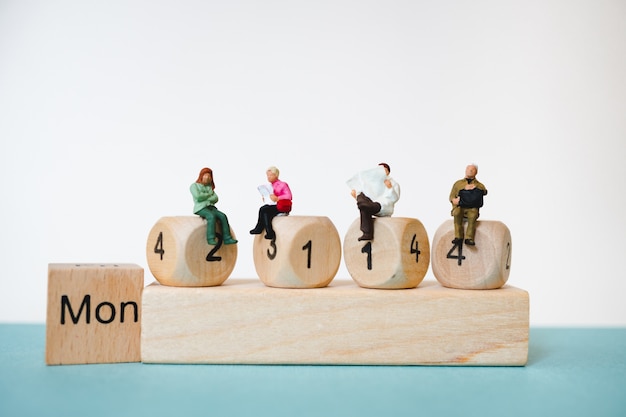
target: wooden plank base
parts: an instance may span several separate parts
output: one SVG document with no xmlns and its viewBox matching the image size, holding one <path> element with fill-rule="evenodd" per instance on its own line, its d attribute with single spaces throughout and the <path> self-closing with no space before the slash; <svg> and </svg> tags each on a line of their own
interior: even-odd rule
<svg viewBox="0 0 626 417">
<path fill-rule="evenodd" d="M 507 285 L 499 289 L 474 291 L 445 288 L 433 281 L 423 281 L 418 288 L 403 290 L 385 290 L 361 288 L 352 281 L 335 280 L 328 287 L 311 289 L 284 289 L 267 287 L 258 280 L 229 279 L 222 286 L 206 288 L 180 288 L 151 284 L 143 290 L 141 350 L 143 363 L 269 364 L 465 365 L 524 366 L 528 360 L 529 296 L 526 291 Z"/>
</svg>

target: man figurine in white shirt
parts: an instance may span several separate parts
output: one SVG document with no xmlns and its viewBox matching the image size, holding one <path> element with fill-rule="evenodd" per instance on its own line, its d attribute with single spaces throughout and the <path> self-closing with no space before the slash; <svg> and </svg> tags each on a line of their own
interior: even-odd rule
<svg viewBox="0 0 626 417">
<path fill-rule="evenodd" d="M 354 189 L 351 190 L 351 195 L 356 199 L 358 208 L 360 212 L 360 229 L 363 234 L 358 239 L 359 241 L 366 240 L 373 240 L 374 236 L 374 226 L 373 228 L 374 218 L 371 216 L 382 217 L 387 217 L 393 214 L 395 203 L 400 199 L 400 188 L 399 184 L 389 177 L 390 171 L 389 165 L 385 163 L 381 163 L 378 165 L 383 167 L 386 175 L 383 181 L 384 186 L 381 194 L 371 198 L 362 191 L 358 192 Z"/>
</svg>

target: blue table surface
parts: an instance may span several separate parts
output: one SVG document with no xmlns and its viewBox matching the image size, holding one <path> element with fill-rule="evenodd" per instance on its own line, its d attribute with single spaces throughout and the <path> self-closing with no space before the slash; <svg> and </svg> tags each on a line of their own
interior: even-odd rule
<svg viewBox="0 0 626 417">
<path fill-rule="evenodd" d="M 45 366 L 45 325 L 0 324 L 0 416 L 186 416 L 201 415 L 298 416 L 443 415 L 466 416 L 626 416 L 626 328 L 532 328 L 530 332 L 529 361 L 527 367 L 336 366 L 170 365 L 151 365 L 138 363 L 91 365 Z"/>
</svg>

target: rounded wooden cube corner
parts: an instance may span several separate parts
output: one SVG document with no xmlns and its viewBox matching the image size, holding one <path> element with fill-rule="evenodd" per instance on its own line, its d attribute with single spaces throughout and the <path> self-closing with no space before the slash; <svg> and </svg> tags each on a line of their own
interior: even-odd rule
<svg viewBox="0 0 626 417">
<path fill-rule="evenodd" d="M 174 216 L 160 218 L 149 232 L 146 248 L 146 253 L 149 269 L 158 282 L 163 285 L 181 287 L 204 287 L 221 285 L 232 273 L 237 259 L 237 244 L 223 245 L 220 222 L 216 223 L 216 236 L 218 241 L 217 245 L 208 245 L 206 238 L 206 221 L 198 216 Z M 234 231 L 231 226 L 231 235 L 235 237 Z"/>
<path fill-rule="evenodd" d="M 454 239 L 454 225 L 452 220 L 446 220 L 437 230 L 433 239 L 432 267 L 433 273 L 442 286 L 460 289 L 494 289 L 501 288 L 507 281 L 510 273 L 512 249 L 511 233 L 506 225 L 500 221 L 480 220 L 476 222 L 475 246 L 468 245 L 463 242 L 459 243 L 451 243 Z"/>
<path fill-rule="evenodd" d="M 259 278 L 266 286 L 284 288 L 317 288 L 327 286 L 334 278 L 338 270 L 341 259 L 341 244 L 339 235 L 333 223 L 328 217 L 316 216 L 277 216 L 271 221 L 276 236 L 274 240 L 265 239 L 263 235 L 256 235 L 253 244 L 253 256 L 255 268 Z"/>
<path fill-rule="evenodd" d="M 374 239 L 370 241 L 359 241 L 360 232 L 360 219 L 356 219 L 349 228 L 345 236 L 343 245 L 345 265 L 354 281 L 361 287 L 380 289 L 403 289 L 417 287 L 422 281 L 428 270 L 430 259 L 430 245 L 426 229 L 418 219 L 398 217 L 381 217 L 374 220 Z"/>
</svg>

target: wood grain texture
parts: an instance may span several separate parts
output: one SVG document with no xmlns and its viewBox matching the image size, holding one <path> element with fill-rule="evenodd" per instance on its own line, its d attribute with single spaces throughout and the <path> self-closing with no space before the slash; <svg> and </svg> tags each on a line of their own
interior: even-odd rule
<svg viewBox="0 0 626 417">
<path fill-rule="evenodd" d="M 141 305 L 141 295 L 144 285 L 143 267 L 131 264 L 50 264 L 48 276 L 48 297 L 46 331 L 46 361 L 48 365 L 99 363 L 140 362 Z"/>
<path fill-rule="evenodd" d="M 163 285 L 188 287 L 193 286 L 214 286 L 222 284 L 231 274 L 235 266 L 238 251 L 237 244 L 227 245 L 209 245 L 206 240 L 206 221 L 198 216 L 173 216 L 160 218 L 155 224 L 149 233 L 146 245 L 146 255 L 149 269 L 154 277 Z M 216 225 L 216 232 L 221 232 L 219 221 Z M 235 237 L 234 231 L 231 227 L 231 235 Z"/>
<path fill-rule="evenodd" d="M 521 366 L 526 364 L 528 351 L 529 299 L 527 292 L 510 286 L 488 291 L 470 291 L 445 288 L 433 281 L 424 281 L 418 288 L 403 290 L 378 290 L 362 288 L 351 281 L 337 279 L 327 287 L 315 289 L 283 289 L 267 287 L 257 280 L 230 279 L 223 286 L 208 288 L 177 288 L 151 284 L 143 291 L 142 361 L 148 363 L 276 364 L 363 364 L 408 365 L 502 365 Z"/>
<path fill-rule="evenodd" d="M 507 281 L 510 274 L 512 251 L 511 233 L 506 225 L 500 221 L 484 220 L 477 221 L 475 238 L 476 246 L 463 245 L 460 249 L 451 242 L 454 238 L 454 226 L 452 220 L 446 220 L 437 230 L 433 238 L 431 267 L 435 277 L 443 286 L 460 289 L 472 289 L 477 290 L 501 288 Z"/>
<path fill-rule="evenodd" d="M 326 286 L 333 280 L 341 262 L 341 242 L 337 230 L 332 222 L 328 217 L 318 216 L 290 216 L 275 217 L 272 222 L 276 237 L 275 241 L 268 240 L 261 235 L 256 236 L 253 243 L 253 258 L 256 272 L 263 283 L 268 286 L 283 288 L 317 288 Z"/>
<path fill-rule="evenodd" d="M 345 265 L 354 281 L 361 286 L 367 288 L 390 289 L 401 289 L 417 287 L 422 281 L 427 273 L 430 261 L 430 245 L 426 229 L 418 219 L 399 217 L 383 217 L 374 219 L 374 241 L 357 241 L 362 234 L 359 228 L 361 222 L 357 218 L 351 225 L 346 233 L 343 244 Z"/>
</svg>

